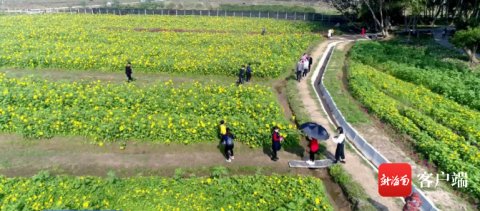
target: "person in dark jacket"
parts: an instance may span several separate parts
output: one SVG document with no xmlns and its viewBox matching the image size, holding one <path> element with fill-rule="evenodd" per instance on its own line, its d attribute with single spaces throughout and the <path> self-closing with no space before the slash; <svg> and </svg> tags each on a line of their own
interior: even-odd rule
<svg viewBox="0 0 480 211">
<path fill-rule="evenodd" d="M 252 74 L 251 63 L 248 63 L 247 67 L 246 68 L 246 82 L 249 82 L 251 78 Z"/>
<path fill-rule="evenodd" d="M 308 57 L 309 65 L 307 74 L 309 72 L 310 72 L 312 64 L 313 64 L 313 59 L 310 54 Z"/>
<path fill-rule="evenodd" d="M 128 62 L 126 66 L 125 71 L 127 78 L 127 82 L 133 81 L 132 74 L 131 62 Z"/>
<path fill-rule="evenodd" d="M 295 72 L 296 70 L 296 78 L 298 82 L 300 82 L 302 77 L 303 71 L 303 64 L 302 60 L 299 60 L 296 67 Z"/>
<path fill-rule="evenodd" d="M 271 159 L 274 161 L 276 161 L 279 159 L 277 155 L 277 153 L 281 148 L 281 142 L 282 142 L 284 138 L 280 135 L 279 130 L 280 129 L 276 126 L 272 129 L 274 130 L 272 134 L 272 155 Z"/>
<path fill-rule="evenodd" d="M 244 66 L 243 64 L 239 71 L 238 78 L 238 85 L 243 84 L 245 75 L 245 70 L 246 72 L 245 68 L 245 64 Z"/>
<path fill-rule="evenodd" d="M 227 159 L 227 160 L 225 161 L 230 162 L 234 159 L 233 147 L 234 149 L 234 142 L 235 136 L 231 133 L 230 128 L 227 128 L 226 131 L 226 135 L 227 137 L 225 143 L 225 152 L 224 152 Z"/>
</svg>

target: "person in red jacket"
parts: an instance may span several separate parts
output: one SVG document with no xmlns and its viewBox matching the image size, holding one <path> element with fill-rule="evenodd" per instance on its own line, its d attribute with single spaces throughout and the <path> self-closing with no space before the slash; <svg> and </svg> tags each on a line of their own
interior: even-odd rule
<svg viewBox="0 0 480 211">
<path fill-rule="evenodd" d="M 315 155 L 318 151 L 319 147 L 318 142 L 318 140 L 312 137 L 311 138 L 307 137 L 307 140 L 309 140 L 310 156 L 310 160 L 306 161 L 308 165 L 314 165 L 315 161 Z"/>
<path fill-rule="evenodd" d="M 403 208 L 402 210 L 405 211 L 421 211 L 422 201 L 419 194 L 415 192 L 414 191 L 411 195 L 407 196 L 404 198 L 406 203 Z"/>
<path fill-rule="evenodd" d="M 279 130 L 280 129 L 276 126 L 272 129 L 274 130 L 272 134 L 272 155 L 271 159 L 274 161 L 276 161 L 279 159 L 277 155 L 277 150 L 278 152 L 281 148 L 281 142 L 282 142 L 284 138 L 280 135 Z"/>
</svg>

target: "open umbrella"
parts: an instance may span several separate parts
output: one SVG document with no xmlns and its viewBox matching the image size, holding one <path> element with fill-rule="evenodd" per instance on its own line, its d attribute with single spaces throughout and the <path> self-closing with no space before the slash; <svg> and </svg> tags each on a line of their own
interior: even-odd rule
<svg viewBox="0 0 480 211">
<path fill-rule="evenodd" d="M 305 134 L 310 137 L 312 137 L 318 140 L 327 140 L 329 139 L 329 135 L 325 128 L 322 126 L 316 123 L 312 122 L 308 122 L 301 125 L 300 126 L 300 130 Z"/>
</svg>

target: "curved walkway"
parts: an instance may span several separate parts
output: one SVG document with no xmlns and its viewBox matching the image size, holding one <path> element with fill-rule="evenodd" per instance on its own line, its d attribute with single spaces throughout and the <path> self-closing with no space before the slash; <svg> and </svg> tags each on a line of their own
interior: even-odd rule
<svg viewBox="0 0 480 211">
<path fill-rule="evenodd" d="M 361 185 L 371 200 L 376 202 L 377 207 L 381 210 L 401 210 L 403 203 L 401 200 L 394 198 L 387 198 L 379 196 L 377 185 L 376 171 L 369 166 L 360 156 L 346 149 L 346 157 L 347 163 L 343 167 L 353 178 L 357 182 Z M 310 72 L 306 80 L 304 79 L 299 83 L 297 87 L 305 108 L 313 121 L 325 126 L 330 134 L 334 134 L 332 129 L 334 127 L 330 124 L 326 115 L 319 106 L 317 100 L 311 96 L 315 93 L 310 93 L 311 91 L 308 82 L 311 78 Z M 313 67 L 317 66 L 319 61 L 330 42 L 341 40 L 348 40 L 342 36 L 337 38 L 323 42 L 318 46 L 312 54 L 312 57 L 314 61 Z M 326 144 L 328 151 L 332 153 L 335 151 L 336 145 L 331 141 L 327 141 Z"/>
<path fill-rule="evenodd" d="M 366 140 L 368 140 L 369 144 L 385 157 L 385 158 L 391 162 L 402 162 L 409 163 L 412 167 L 413 178 L 417 180 L 417 176 L 426 172 L 433 172 L 429 169 L 425 168 L 423 165 L 415 163 L 415 161 L 410 158 L 412 156 L 411 151 L 405 149 L 399 141 L 392 137 L 391 137 L 384 127 L 380 127 L 381 123 L 373 121 L 376 123 L 366 126 L 361 126 L 355 127 Z M 442 185 L 437 188 L 422 189 L 427 198 L 433 201 L 440 209 L 451 210 L 468 210 L 468 202 L 452 193 L 451 188 L 445 187 L 448 185 Z M 339 49 L 343 47 L 347 44 L 345 42 L 338 45 Z M 352 172 L 349 171 L 355 178 L 359 172 Z M 324 123 L 318 122 L 323 124 L 328 125 L 328 122 Z M 347 160 L 349 160 L 349 156 L 347 154 Z M 346 167 L 352 162 L 348 162 Z M 375 185 L 375 191 L 376 189 L 376 183 Z M 334 149 L 332 148 L 332 153 Z"/>
</svg>

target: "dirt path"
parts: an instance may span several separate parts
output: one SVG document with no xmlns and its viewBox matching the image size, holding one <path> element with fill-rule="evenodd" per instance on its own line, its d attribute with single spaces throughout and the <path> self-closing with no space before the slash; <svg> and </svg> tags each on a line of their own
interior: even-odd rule
<svg viewBox="0 0 480 211">
<path fill-rule="evenodd" d="M 0 135 L 0 175 L 11 176 L 31 176 L 42 170 L 48 170 L 54 174 L 84 175 L 105 176 L 111 171 L 115 172 L 117 176 L 133 176 L 137 175 L 150 176 L 165 176 L 170 177 L 175 174 L 175 170 L 181 168 L 188 172 L 187 176 L 209 176 L 213 167 L 222 166 L 229 168 L 231 174 L 251 174 L 260 173 L 266 175 L 274 174 L 307 175 L 317 177 L 323 181 L 332 204 L 336 210 L 350 211 L 350 204 L 343 194 L 339 186 L 332 181 L 326 170 L 321 171 L 313 170 L 289 168 L 287 164 L 287 160 L 296 160 L 301 159 L 296 155 L 284 150 L 279 152 L 280 161 L 274 162 L 269 159 L 270 148 L 252 149 L 240 143 L 235 143 L 235 158 L 231 163 L 227 163 L 222 153 L 215 143 L 206 143 L 186 145 L 176 144 L 169 145 L 145 143 L 129 143 L 125 150 L 121 150 L 118 144 L 108 144 L 101 146 L 90 144 L 87 139 L 76 137 L 57 137 L 47 140 L 25 140 L 15 135 Z"/>
<path fill-rule="evenodd" d="M 386 198 L 382 197 L 378 194 L 377 185 L 376 172 L 369 166 L 356 154 L 346 150 L 346 157 L 347 163 L 343 166 L 348 173 L 353 176 L 354 180 L 360 184 L 368 195 L 372 199 L 391 210 L 401 210 L 401 201 L 393 198 Z M 334 134 L 332 127 L 326 117 L 326 114 L 319 107 L 315 99 L 311 97 L 311 89 L 309 89 L 309 81 L 304 79 L 297 86 L 306 110 L 310 115 L 312 120 L 326 127 L 330 134 Z M 326 49 L 329 42 L 334 40 L 329 40 L 331 41 L 324 42 L 319 45 L 312 54 L 315 62 L 314 67 L 320 59 Z M 327 141 L 327 150 L 333 154 L 335 150 L 336 146 L 332 141 Z M 307 77 L 311 79 L 311 72 Z"/>
<path fill-rule="evenodd" d="M 430 167 L 428 165 L 424 160 L 414 159 L 419 156 L 415 153 L 414 153 L 410 143 L 404 140 L 400 137 L 396 138 L 391 135 L 387 135 L 395 132 L 390 128 L 382 127 L 378 121 L 371 125 L 367 125 L 355 126 L 358 132 L 376 149 L 391 162 L 408 163 L 412 166 L 413 179 L 418 179 L 417 176 L 425 173 L 426 172 L 433 173 L 434 177 L 436 171 Z M 440 184 L 438 187 L 424 188 L 422 190 L 427 198 L 429 198 L 439 209 L 446 210 L 468 210 L 469 204 L 466 200 L 454 194 L 452 190 L 449 189 L 446 184 Z"/>
<path fill-rule="evenodd" d="M 56 137 L 49 140 L 37 140 L 27 141 L 15 135 L 0 135 L 0 173 L 9 176 L 32 175 L 43 169 L 52 169 L 59 168 L 77 175 L 88 174 L 103 176 L 111 169 L 124 169 L 135 175 L 135 169 L 149 169 L 153 170 L 183 168 L 206 167 L 222 165 L 227 166 L 255 166 L 278 170 L 280 172 L 288 172 L 288 166 L 284 163 L 290 159 L 299 159 L 296 155 L 283 151 L 279 152 L 280 162 L 273 162 L 268 158 L 269 149 L 261 150 L 251 148 L 236 142 L 235 151 L 237 155 L 232 163 L 226 163 L 222 153 L 215 143 L 207 143 L 187 145 L 175 144 L 168 145 L 143 143 L 129 143 L 125 150 L 121 150 L 118 144 L 108 144 L 101 146 L 89 144 L 87 140 L 79 137 L 67 138 Z"/>
</svg>

